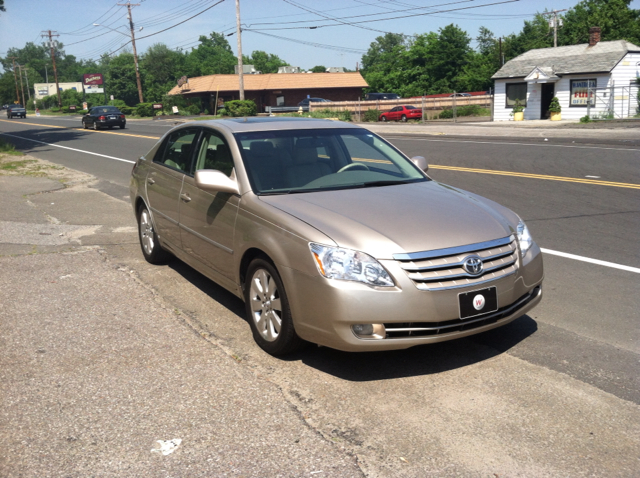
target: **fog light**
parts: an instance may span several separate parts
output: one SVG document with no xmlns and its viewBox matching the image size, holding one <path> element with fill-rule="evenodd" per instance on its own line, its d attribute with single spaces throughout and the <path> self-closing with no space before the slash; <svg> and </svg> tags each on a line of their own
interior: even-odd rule
<svg viewBox="0 0 640 478">
<path fill-rule="evenodd" d="M 372 335 L 373 333 L 373 325 L 371 324 L 359 324 L 351 326 L 356 335 Z"/>
<path fill-rule="evenodd" d="M 357 324 L 352 326 L 352 330 L 357 337 L 361 338 L 365 338 L 384 339 L 386 336 L 386 330 L 383 324 Z"/>
</svg>

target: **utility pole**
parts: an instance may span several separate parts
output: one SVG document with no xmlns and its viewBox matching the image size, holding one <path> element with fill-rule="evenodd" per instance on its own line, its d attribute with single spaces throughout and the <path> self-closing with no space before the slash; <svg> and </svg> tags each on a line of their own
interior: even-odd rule
<svg viewBox="0 0 640 478">
<path fill-rule="evenodd" d="M 16 100 L 19 104 L 20 99 L 20 95 L 19 94 L 17 78 L 16 71 L 15 59 L 19 58 L 17 57 L 9 57 L 12 59 L 14 76 L 15 83 L 16 89 Z"/>
<path fill-rule="evenodd" d="M 502 39 L 500 36 L 499 41 L 499 61 L 502 67 L 504 64 L 504 59 L 502 51 Z"/>
<path fill-rule="evenodd" d="M 22 77 L 22 69 L 21 71 L 22 66 L 18 64 L 20 80 L 20 85 L 22 96 L 22 104 L 26 109 L 26 105 L 24 95 L 24 91 Z"/>
<path fill-rule="evenodd" d="M 25 69 L 25 77 L 27 85 L 27 89 L 29 102 L 31 102 L 30 87 L 28 79 L 28 66 L 24 65 L 19 65 L 19 68 L 24 67 Z M 21 79 L 21 85 L 22 83 L 22 77 Z"/>
<path fill-rule="evenodd" d="M 237 36 L 238 58 L 239 87 L 239 100 L 245 100 L 244 93 L 243 68 L 242 48 L 241 37 L 241 28 L 240 11 L 239 0 L 236 0 L 236 16 Z"/>
<path fill-rule="evenodd" d="M 552 19 L 554 31 L 554 48 L 557 47 L 557 34 L 559 23 L 558 16 L 557 14 L 564 11 L 567 11 L 567 9 L 564 9 L 560 10 L 555 10 L 550 12 L 546 12 L 541 15 L 553 15 L 553 21 Z M 551 27 L 551 23 L 550 21 L 550 25 Z"/>
<path fill-rule="evenodd" d="M 61 97 L 59 85 L 58 81 L 57 70 L 55 60 L 54 46 L 53 37 L 55 36 L 59 36 L 59 34 L 55 33 L 54 34 L 51 30 L 47 30 L 45 34 L 41 34 L 42 37 L 48 36 L 54 73 L 58 103 L 58 107 L 61 107 Z"/>
<path fill-rule="evenodd" d="M 134 30 L 134 26 L 132 18 L 131 7 L 134 6 L 140 6 L 140 4 L 132 4 L 128 1 L 126 4 L 122 4 L 118 3 L 119 6 L 127 6 L 128 10 L 128 16 L 130 28 L 133 50 L 135 66 L 137 86 L 138 90 L 139 98 L 139 102 L 143 104 L 143 96 L 141 84 L 141 80 L 139 71 L 137 51 L 136 48 Z"/>
</svg>

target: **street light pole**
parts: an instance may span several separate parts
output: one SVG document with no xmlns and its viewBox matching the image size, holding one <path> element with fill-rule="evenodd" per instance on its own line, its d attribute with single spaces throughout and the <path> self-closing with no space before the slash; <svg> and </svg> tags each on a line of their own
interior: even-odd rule
<svg viewBox="0 0 640 478">
<path fill-rule="evenodd" d="M 143 96 L 139 68 L 138 63 L 138 59 L 135 41 L 134 28 L 132 17 L 131 6 L 138 6 L 141 4 L 131 4 L 129 1 L 125 4 L 117 4 L 123 6 L 127 6 L 128 10 L 128 16 L 134 57 L 136 76 L 137 85 L 139 97 L 139 102 L 143 104 Z"/>
</svg>

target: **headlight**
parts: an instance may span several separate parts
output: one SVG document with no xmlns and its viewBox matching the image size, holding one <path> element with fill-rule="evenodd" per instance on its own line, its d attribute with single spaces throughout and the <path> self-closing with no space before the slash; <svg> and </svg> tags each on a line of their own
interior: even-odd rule
<svg viewBox="0 0 640 478">
<path fill-rule="evenodd" d="M 530 248 L 533 244 L 533 240 L 527 227 L 523 221 L 520 221 L 517 227 L 517 235 L 518 241 L 520 245 L 521 254 L 523 257 Z"/>
<path fill-rule="evenodd" d="M 373 258 L 365 253 L 342 248 L 331 247 L 310 242 L 309 246 L 319 272 L 326 278 L 341 280 L 358 281 L 369 285 L 381 287 L 394 287 L 394 282 L 381 264 Z"/>
</svg>

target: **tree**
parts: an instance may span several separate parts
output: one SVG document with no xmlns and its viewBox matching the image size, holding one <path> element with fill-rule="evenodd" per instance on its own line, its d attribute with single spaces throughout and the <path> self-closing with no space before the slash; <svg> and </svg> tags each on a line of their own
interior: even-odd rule
<svg viewBox="0 0 640 478">
<path fill-rule="evenodd" d="M 132 106 L 139 102 L 133 54 L 129 52 L 123 52 L 111 59 L 105 76 L 106 90 L 108 94 L 113 95 L 115 99 L 123 100 L 127 105 Z"/>
<path fill-rule="evenodd" d="M 184 67 L 184 74 L 191 77 L 215 74 L 230 74 L 234 73 L 234 66 L 238 63 L 224 34 L 213 32 L 208 37 L 200 35 L 199 39 L 200 45 L 187 54 Z"/>
<path fill-rule="evenodd" d="M 165 44 L 157 43 L 150 47 L 142 56 L 140 62 L 140 67 L 144 77 L 144 96 L 148 101 L 157 102 L 161 101 L 163 97 L 175 84 L 181 73 L 184 68 L 185 59 L 183 54 L 174 50 L 169 49 Z"/>
<path fill-rule="evenodd" d="M 310 71 L 314 73 L 325 73 L 326 71 L 326 67 L 322 65 L 316 65 L 318 66 L 314 66 Z"/>
<path fill-rule="evenodd" d="M 589 28 L 596 26 L 601 27 L 601 41 L 608 41 L 624 39 L 636 45 L 640 44 L 640 10 L 628 8 L 632 0 L 583 0 L 565 14 L 563 21 L 564 25 L 559 31 L 559 45 L 571 45 L 589 42 Z"/>
<path fill-rule="evenodd" d="M 401 89 L 407 85 L 404 77 L 408 68 L 406 54 L 409 46 L 408 37 L 400 34 L 391 33 L 387 33 L 383 36 L 377 37 L 375 41 L 371 43 L 367 52 L 362 58 L 362 73 L 365 79 L 370 86 L 369 91 L 388 92 L 393 92 L 401 94 Z"/>
<path fill-rule="evenodd" d="M 274 54 L 269 54 L 263 51 L 257 50 L 252 52 L 251 57 L 243 56 L 243 62 L 246 64 L 250 64 L 254 65 L 255 69 L 264 73 L 277 73 L 280 66 L 289 66 L 289 63 L 284 61 Z"/>
</svg>

